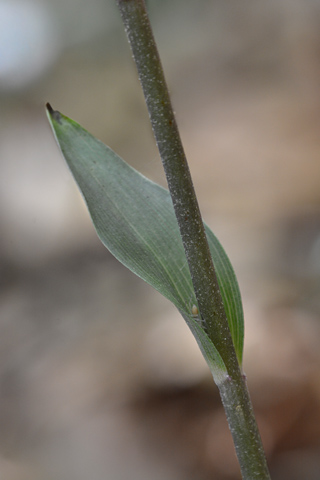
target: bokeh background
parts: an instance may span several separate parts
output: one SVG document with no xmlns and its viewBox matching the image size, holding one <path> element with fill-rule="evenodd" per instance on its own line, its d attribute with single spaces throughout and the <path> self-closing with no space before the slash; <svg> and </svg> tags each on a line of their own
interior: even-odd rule
<svg viewBox="0 0 320 480">
<path fill-rule="evenodd" d="M 80 123 L 147 176 L 165 185 L 162 167 L 154 143 L 144 103 L 120 19 L 114 0 L 0 0 L 0 352 L 0 478 L 6 480 L 183 480 L 235 480 L 241 478 L 216 387 L 185 323 L 167 301 L 118 263 L 98 242 L 83 201 L 53 140 L 43 106 L 48 100 L 52 106 Z M 320 10 L 320 0 L 228 0 L 148 0 L 148 6 L 204 218 L 222 242 L 234 265 L 242 291 L 246 322 L 245 369 L 273 480 L 320 479 Z"/>
</svg>

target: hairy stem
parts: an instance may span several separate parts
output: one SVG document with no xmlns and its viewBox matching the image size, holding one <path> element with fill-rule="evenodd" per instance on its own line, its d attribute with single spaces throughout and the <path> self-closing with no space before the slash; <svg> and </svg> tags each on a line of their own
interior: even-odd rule
<svg viewBox="0 0 320 480">
<path fill-rule="evenodd" d="M 219 387 L 220 393 L 234 441 L 243 478 L 247 480 L 265 480 L 270 479 L 259 433 L 253 413 L 248 391 L 240 369 L 230 332 L 227 319 L 204 228 L 189 169 L 174 115 L 161 63 L 147 14 L 144 0 L 116 0 L 118 4 L 143 89 L 154 134 L 163 164 L 190 271 L 201 317 L 205 322 L 208 334 L 222 357 L 228 372 L 228 377 Z"/>
<path fill-rule="evenodd" d="M 238 365 L 216 275 L 213 265 L 203 224 L 188 165 L 174 115 L 157 48 L 153 36 L 143 0 L 117 0 L 131 47 L 146 101 L 153 130 L 164 168 L 188 263 L 201 317 L 205 322 L 209 336 L 213 341 L 225 363 L 231 377 L 235 372 L 240 375 Z"/>
<path fill-rule="evenodd" d="M 259 432 L 256 422 L 246 382 L 245 376 L 242 376 L 240 383 L 229 378 L 219 385 L 219 391 L 229 426 L 233 439 L 243 479 L 246 480 L 266 480 L 270 479 L 264 451 Z"/>
</svg>

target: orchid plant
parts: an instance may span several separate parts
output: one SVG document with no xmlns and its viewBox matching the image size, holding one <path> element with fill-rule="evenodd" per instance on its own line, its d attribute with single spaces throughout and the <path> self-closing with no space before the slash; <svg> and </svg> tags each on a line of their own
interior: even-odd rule
<svg viewBox="0 0 320 480">
<path fill-rule="evenodd" d="M 150 24 L 144 0 L 116 0 L 130 44 L 147 105 L 151 123 L 167 179 L 168 191 L 146 178 L 122 160 L 119 156 L 76 123 L 47 104 L 47 114 L 60 149 L 84 197 L 97 233 L 102 242 L 113 255 L 133 272 L 151 285 L 175 305 L 191 330 L 207 363 L 219 390 L 233 439 L 243 479 L 248 480 L 265 480 L 270 479 L 263 447 L 256 423 L 242 367 L 244 335 L 243 311 L 239 288 L 233 268 L 223 248 L 209 227 L 203 223 L 187 162 L 172 107 L 162 67 Z"/>
</svg>

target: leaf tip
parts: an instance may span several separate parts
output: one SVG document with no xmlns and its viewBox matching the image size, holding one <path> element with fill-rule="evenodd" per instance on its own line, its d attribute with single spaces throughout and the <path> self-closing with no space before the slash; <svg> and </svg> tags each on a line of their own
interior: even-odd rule
<svg viewBox="0 0 320 480">
<path fill-rule="evenodd" d="M 46 108 L 49 115 L 52 119 L 53 120 L 57 121 L 60 125 L 61 123 L 61 116 L 60 112 L 57 111 L 53 109 L 49 102 L 47 103 L 46 104 Z"/>
</svg>

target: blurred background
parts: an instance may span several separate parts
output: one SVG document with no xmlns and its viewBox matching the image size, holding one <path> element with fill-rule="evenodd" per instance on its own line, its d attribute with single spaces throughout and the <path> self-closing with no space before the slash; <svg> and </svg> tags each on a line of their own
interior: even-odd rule
<svg viewBox="0 0 320 480">
<path fill-rule="evenodd" d="M 114 0 L 0 0 L 0 283 L 0 478 L 6 480 L 165 480 L 235 480 L 241 478 L 217 390 L 185 322 L 167 301 L 118 263 L 98 241 L 79 192 L 55 144 L 43 107 L 47 103 L 80 123 L 147 176 L 165 185 L 162 167 L 154 144 L 145 105 Z M 320 479 L 320 14 L 320 1 L 178 0 L 148 0 L 150 14 L 204 218 L 221 241 L 235 267 L 243 297 L 246 324 L 245 369 L 273 480 Z"/>
</svg>

